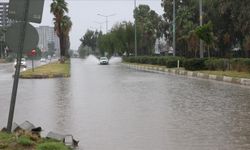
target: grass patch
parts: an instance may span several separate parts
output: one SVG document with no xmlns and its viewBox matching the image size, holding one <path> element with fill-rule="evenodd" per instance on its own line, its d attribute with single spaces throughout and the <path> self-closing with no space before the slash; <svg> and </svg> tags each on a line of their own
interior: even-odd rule
<svg viewBox="0 0 250 150">
<path fill-rule="evenodd" d="M 17 139 L 17 143 L 23 146 L 32 146 L 34 143 L 29 137 L 25 136 L 21 136 Z"/>
<path fill-rule="evenodd" d="M 70 62 L 68 61 L 63 64 L 59 63 L 61 62 L 56 62 L 48 64 L 41 66 L 38 67 L 34 69 L 34 72 L 30 69 L 26 71 L 20 73 L 20 77 L 23 78 L 46 78 L 63 77 L 69 77 L 70 75 Z"/>
<path fill-rule="evenodd" d="M 250 79 L 250 73 L 244 72 L 230 71 L 197 71 L 200 72 L 208 74 L 222 76 L 226 76 L 240 78 L 245 78 Z"/>
<path fill-rule="evenodd" d="M 15 141 L 15 136 L 2 132 L 0 132 L 0 149 L 4 149 L 8 148 L 9 145 Z"/>
<path fill-rule="evenodd" d="M 61 142 L 54 140 L 44 138 L 40 138 L 37 140 L 33 141 L 29 135 L 21 135 L 20 137 L 16 137 L 15 134 L 9 134 L 4 132 L 0 132 L 0 149 L 9 150 L 71 150 Z"/>
<path fill-rule="evenodd" d="M 69 150 L 69 148 L 65 147 L 63 143 L 55 142 L 47 142 L 49 143 L 45 143 L 39 144 L 36 148 L 36 150 Z"/>
</svg>

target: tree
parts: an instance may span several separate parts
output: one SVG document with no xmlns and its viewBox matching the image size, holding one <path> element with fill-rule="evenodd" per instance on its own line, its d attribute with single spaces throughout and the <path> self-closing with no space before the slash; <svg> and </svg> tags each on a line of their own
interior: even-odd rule
<svg viewBox="0 0 250 150">
<path fill-rule="evenodd" d="M 66 43 L 68 37 L 65 37 L 65 33 L 70 30 L 70 29 L 72 25 L 71 21 L 69 20 L 69 17 L 65 17 L 64 14 L 68 12 L 67 3 L 66 4 L 65 0 L 53 0 L 53 2 L 51 4 L 50 12 L 53 13 L 53 14 L 55 18 L 53 19 L 54 21 L 54 30 L 56 31 L 58 38 L 59 36 L 60 44 L 60 55 L 63 60 L 66 55 L 66 46 L 67 48 L 65 41 Z M 70 22 L 66 22 L 69 21 L 70 21 Z M 69 44 L 68 42 L 67 44 Z M 70 25 L 71 23 L 71 26 Z"/>
<path fill-rule="evenodd" d="M 80 58 L 84 58 L 88 55 L 90 50 L 92 49 L 86 46 L 82 46 L 82 44 L 78 49 L 78 51 Z"/>
<path fill-rule="evenodd" d="M 198 1 L 196 0 L 187 0 L 189 1 L 176 0 L 176 53 L 177 55 L 186 56 L 190 56 L 189 52 L 196 52 L 196 38 L 193 33 L 194 29 L 199 25 Z M 173 35 L 173 0 L 162 0 L 162 4 L 161 4 L 164 9 L 164 12 L 163 17 L 165 21 L 165 24 L 163 24 L 165 27 L 165 32 L 162 33 L 164 33 L 166 38 L 170 40 L 172 43 Z M 194 48 L 194 50 L 190 50 L 190 48 Z"/>
<path fill-rule="evenodd" d="M 137 30 L 139 34 L 138 35 L 138 54 L 141 55 L 149 55 L 153 53 L 153 50 L 156 39 L 160 36 L 161 36 L 160 31 L 160 26 L 159 26 L 162 19 L 161 18 L 153 9 L 152 11 L 148 5 L 139 5 L 134 11 L 134 18 L 136 18 L 137 26 Z"/>
<path fill-rule="evenodd" d="M 244 41 L 243 45 L 246 55 L 246 57 L 250 57 L 250 36 L 246 36 Z"/>
<path fill-rule="evenodd" d="M 103 56 L 105 53 L 105 52 L 109 54 L 110 55 L 116 54 L 121 55 L 125 53 L 128 55 L 134 52 L 134 25 L 130 22 L 123 21 L 125 22 L 115 24 L 110 32 L 104 35 L 99 36 L 97 44 L 100 51 Z"/>
<path fill-rule="evenodd" d="M 114 34 L 115 33 L 111 32 L 109 33 L 108 33 L 104 35 L 102 35 L 99 39 L 98 44 L 99 42 L 98 46 L 99 44 L 100 53 L 101 55 L 105 55 L 105 53 L 109 53 L 107 54 L 112 55 L 115 51 L 115 47 L 114 49 L 115 42 L 114 40 L 115 38 L 111 36 L 114 36 Z"/>
<path fill-rule="evenodd" d="M 203 8 L 204 12 L 203 17 L 203 21 L 206 25 L 210 20 L 213 25 L 213 37 L 217 39 L 213 42 L 215 49 L 213 50 L 214 56 L 226 57 L 230 56 L 231 50 L 235 47 L 242 49 L 244 48 L 244 42 L 247 41 L 247 37 L 249 34 L 250 30 L 249 26 L 250 22 L 250 5 L 248 5 L 249 1 L 247 0 L 236 1 L 234 0 L 222 0 L 218 1 L 212 0 L 203 0 Z M 176 45 L 179 55 L 184 55 L 183 51 L 186 51 L 187 47 L 186 45 L 190 45 L 189 41 L 187 40 L 190 33 L 196 29 L 199 25 L 199 0 L 190 0 L 186 1 L 180 0 L 176 0 L 176 29 L 177 45 Z M 163 16 L 166 24 L 164 24 L 166 33 L 164 32 L 167 38 L 172 39 L 173 1 L 174 0 L 162 0 L 162 6 L 164 9 L 164 14 Z"/>
<path fill-rule="evenodd" d="M 82 43 L 81 45 L 84 47 L 87 46 L 91 48 L 91 52 L 92 50 L 95 54 L 96 51 L 97 45 L 98 44 L 97 42 L 100 35 L 102 35 L 102 33 L 97 31 L 87 30 L 87 32 L 85 34 L 80 40 Z"/>
<path fill-rule="evenodd" d="M 204 41 L 208 48 L 208 57 L 210 57 L 210 45 L 211 47 L 214 41 L 213 29 L 212 24 L 211 22 L 208 23 L 202 26 L 198 27 L 197 28 L 195 31 L 196 35 L 203 41 Z"/>
<path fill-rule="evenodd" d="M 65 17 L 64 15 L 61 23 L 62 35 L 63 44 L 62 47 L 63 45 L 63 50 L 65 55 L 63 56 L 67 56 L 69 59 L 69 53 L 68 53 L 70 46 L 70 44 L 69 33 L 72 27 L 72 23 L 70 17 L 69 18 L 66 14 Z"/>
</svg>

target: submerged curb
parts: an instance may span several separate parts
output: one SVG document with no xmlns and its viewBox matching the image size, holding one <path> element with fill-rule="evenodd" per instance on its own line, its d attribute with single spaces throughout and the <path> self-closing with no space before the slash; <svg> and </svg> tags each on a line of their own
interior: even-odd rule
<svg viewBox="0 0 250 150">
<path fill-rule="evenodd" d="M 230 83 L 243 85 L 248 86 L 250 86 L 250 79 L 242 78 L 231 77 L 225 76 L 221 76 L 208 74 L 197 72 L 182 70 L 174 69 L 170 69 L 165 67 L 157 66 L 145 66 L 138 64 L 132 64 L 122 63 L 124 66 L 138 70 L 141 70 L 150 72 L 165 73 L 169 73 L 178 75 L 182 75 L 190 77 L 194 77 L 204 79 L 213 80 Z"/>
</svg>

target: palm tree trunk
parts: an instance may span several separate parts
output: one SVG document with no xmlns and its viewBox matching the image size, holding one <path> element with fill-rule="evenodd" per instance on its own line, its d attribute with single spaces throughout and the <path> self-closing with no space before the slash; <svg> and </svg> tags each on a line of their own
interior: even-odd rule
<svg viewBox="0 0 250 150">
<path fill-rule="evenodd" d="M 61 58 L 64 57 L 65 53 L 64 55 L 64 48 L 63 44 L 64 44 L 63 40 L 63 36 L 61 34 L 60 36 L 60 52 Z"/>
<path fill-rule="evenodd" d="M 64 45 L 64 40 L 62 31 L 61 26 L 61 21 L 58 21 L 59 25 L 58 26 L 59 37 L 60 47 L 60 55 L 61 59 L 64 59 L 65 54 Z"/>
</svg>

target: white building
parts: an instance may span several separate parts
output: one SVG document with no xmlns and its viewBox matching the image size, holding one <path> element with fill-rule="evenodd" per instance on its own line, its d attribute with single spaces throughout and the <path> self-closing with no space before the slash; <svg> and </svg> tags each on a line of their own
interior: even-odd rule
<svg viewBox="0 0 250 150">
<path fill-rule="evenodd" d="M 9 24 L 9 20 L 7 16 L 8 16 L 8 11 L 9 3 L 5 2 L 0 2 L 0 26 L 7 26 Z"/>
<path fill-rule="evenodd" d="M 48 51 L 48 44 L 52 42 L 54 43 L 56 51 L 58 51 L 60 49 L 59 44 L 59 39 L 54 30 L 54 27 L 46 26 L 40 26 L 36 28 L 38 32 L 39 36 L 39 40 L 38 47 L 43 51 Z"/>
<path fill-rule="evenodd" d="M 160 38 L 156 39 L 155 46 L 155 54 L 159 54 L 166 53 L 168 51 L 168 47 L 169 48 L 167 43 L 165 37 Z"/>
</svg>

